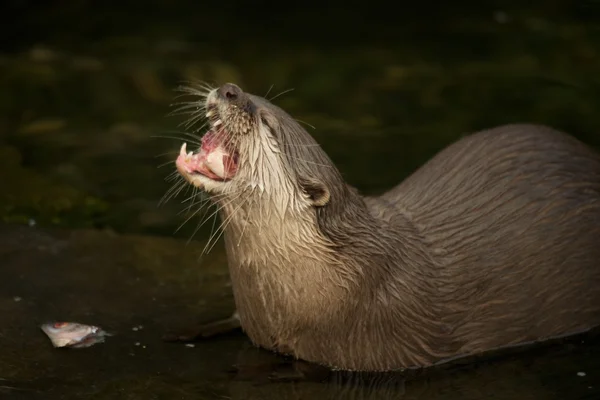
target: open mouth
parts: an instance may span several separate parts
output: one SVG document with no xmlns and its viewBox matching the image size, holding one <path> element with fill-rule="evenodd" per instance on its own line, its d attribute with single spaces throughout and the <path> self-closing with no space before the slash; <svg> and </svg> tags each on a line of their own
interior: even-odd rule
<svg viewBox="0 0 600 400">
<path fill-rule="evenodd" d="M 238 154 L 231 143 L 230 137 L 224 129 L 215 127 L 209 131 L 202 137 L 199 151 L 195 153 L 186 151 L 187 144 L 183 143 L 178 157 L 176 161 L 176 166 L 181 173 L 192 175 L 201 175 L 216 181 L 226 181 L 234 177 L 237 171 L 238 163 Z"/>
</svg>

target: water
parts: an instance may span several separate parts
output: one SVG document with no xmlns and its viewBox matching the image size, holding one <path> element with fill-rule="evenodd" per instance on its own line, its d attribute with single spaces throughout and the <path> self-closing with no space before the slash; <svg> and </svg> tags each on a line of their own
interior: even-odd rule
<svg viewBox="0 0 600 400">
<path fill-rule="evenodd" d="M 182 142 L 157 136 L 177 136 L 182 117 L 167 117 L 181 81 L 236 82 L 247 91 L 272 96 L 293 88 L 273 101 L 317 129 L 309 129 L 351 183 L 366 193 L 378 193 L 400 181 L 444 146 L 468 132 L 509 122 L 540 122 L 566 130 L 595 147 L 600 147 L 599 8 L 593 1 L 571 3 L 555 1 L 525 8 L 518 3 L 484 7 L 464 2 L 447 6 L 405 5 L 400 15 L 372 5 L 367 10 L 345 7 L 336 13 L 297 6 L 293 11 L 267 12 L 230 3 L 227 10 L 187 1 L 150 1 L 141 13 L 138 3 L 123 1 L 118 9 L 86 2 L 47 2 L 36 8 L 33 1 L 4 2 L 2 32 L 8 43 L 0 55 L 0 183 L 0 207 L 5 223 L 32 225 L 22 232 L 10 224 L 5 230 L 5 239 L 22 235 L 22 241 L 4 240 L 2 254 L 10 259 L 5 265 L 1 307 L 7 318 L 1 331 L 0 396 L 55 398 L 312 398 L 389 398 L 392 393 L 409 398 L 589 399 L 600 397 L 599 345 L 576 342 L 492 362 L 416 376 L 393 384 L 344 385 L 314 381 L 265 383 L 264 376 L 282 360 L 252 351 L 243 335 L 234 335 L 189 347 L 160 343 L 160 334 L 175 325 L 227 315 L 232 306 L 221 243 L 198 264 L 198 254 L 211 231 L 211 222 L 194 234 L 198 218 L 194 218 L 174 232 L 186 219 L 184 195 L 158 208 L 157 203 L 170 185 L 163 180 L 173 169 L 172 165 L 157 167 L 173 158 Z M 103 344 L 76 353 L 53 350 L 35 325 L 45 318 L 68 318 L 106 325 L 120 334 Z M 111 239 L 111 233 L 58 239 L 51 231 L 44 245 L 25 247 L 23 240 L 34 244 L 46 227 L 101 229 L 128 236 Z M 234 364 L 241 364 L 250 375 L 226 372 Z M 194 237 L 188 247 L 169 238 L 185 240 Z M 141 323 L 145 328 L 138 332 L 130 330 Z"/>
</svg>

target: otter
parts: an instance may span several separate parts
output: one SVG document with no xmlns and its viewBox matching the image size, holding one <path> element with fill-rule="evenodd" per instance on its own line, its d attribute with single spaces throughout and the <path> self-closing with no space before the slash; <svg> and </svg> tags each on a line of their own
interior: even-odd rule
<svg viewBox="0 0 600 400">
<path fill-rule="evenodd" d="M 179 173 L 190 184 L 206 192 L 219 207 L 236 310 L 232 318 L 207 325 L 212 333 L 239 325 L 256 346 L 336 369 L 355 371 L 386 371 L 431 366 L 454 358 L 582 333 L 600 325 L 600 156 L 573 136 L 543 125 L 512 124 L 470 134 L 449 145 L 394 188 L 378 196 L 364 196 L 348 184 L 322 148 L 293 117 L 264 98 L 243 91 L 240 87 L 230 83 L 204 91 L 189 89 L 202 97 L 187 104 L 195 110 L 192 118 L 206 117 L 209 126 L 198 149 L 188 152 L 185 142 L 175 163 Z"/>
</svg>

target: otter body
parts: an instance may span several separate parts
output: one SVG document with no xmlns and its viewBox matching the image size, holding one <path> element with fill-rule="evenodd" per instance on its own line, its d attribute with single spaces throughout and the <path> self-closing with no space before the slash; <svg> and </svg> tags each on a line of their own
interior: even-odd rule
<svg viewBox="0 0 600 400">
<path fill-rule="evenodd" d="M 228 84 L 207 93 L 205 110 L 212 124 L 211 145 L 221 136 L 219 150 L 227 156 L 217 170 L 234 171 L 217 180 L 200 172 L 212 166 L 197 161 L 213 151 L 203 144 L 196 154 L 181 153 L 176 166 L 188 182 L 207 191 L 221 207 L 221 217 L 225 221 L 225 241 L 235 301 L 242 328 L 256 345 L 339 369 L 380 371 L 431 365 L 448 359 L 584 331 L 600 325 L 600 156 L 576 139 L 547 127 L 531 125 L 504 126 L 466 136 L 439 153 L 399 185 L 378 197 L 364 197 L 345 183 L 337 169 L 311 136 L 282 110 L 259 97 L 242 92 L 238 86 Z"/>
</svg>

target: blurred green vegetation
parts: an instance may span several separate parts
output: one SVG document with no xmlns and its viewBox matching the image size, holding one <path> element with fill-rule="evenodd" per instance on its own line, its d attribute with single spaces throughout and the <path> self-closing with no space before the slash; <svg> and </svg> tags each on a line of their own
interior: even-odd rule
<svg viewBox="0 0 600 400">
<path fill-rule="evenodd" d="M 430 4 L 407 5 L 403 15 L 347 7 L 335 12 L 291 5 L 295 9 L 261 12 L 237 6 L 216 10 L 187 1 L 150 1 L 140 15 L 137 4 L 126 0 L 119 8 L 82 1 L 50 1 L 40 8 L 32 8 L 32 1 L 13 6 L 13 19 L 1 29 L 12 42 L 0 56 L 0 124 L 2 153 L 12 154 L 2 161 L 4 188 L 0 200 L 3 220 L 34 220 L 68 226 L 107 226 L 120 231 L 171 235 L 182 221 L 183 196 L 157 209 L 158 200 L 170 186 L 163 180 L 174 168 L 157 166 L 172 159 L 179 146 L 179 141 L 154 136 L 179 136 L 181 117 L 166 117 L 177 94 L 172 90 L 184 81 L 235 82 L 250 92 L 273 95 L 294 88 L 273 100 L 297 118 L 317 128 L 306 128 L 320 142 L 350 182 L 366 193 L 378 193 L 397 183 L 442 148 L 466 133 L 506 123 L 537 122 L 563 129 L 595 147 L 600 147 L 600 44 L 599 3 L 594 1 L 529 3 L 497 2 L 478 6 L 464 2 L 435 7 Z M 189 238 L 196 224 L 190 223 L 176 234 Z"/>
</svg>

